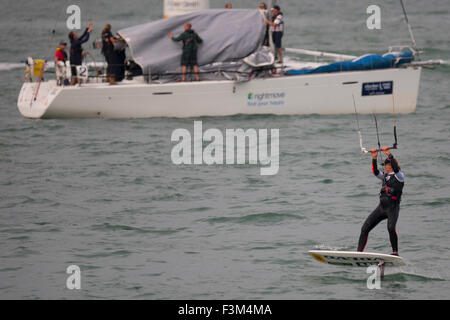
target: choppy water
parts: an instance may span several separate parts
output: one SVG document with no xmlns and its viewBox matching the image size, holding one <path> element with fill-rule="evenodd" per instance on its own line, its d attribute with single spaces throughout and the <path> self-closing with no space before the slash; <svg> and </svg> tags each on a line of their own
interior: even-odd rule
<svg viewBox="0 0 450 320">
<path fill-rule="evenodd" d="M 172 131 L 178 128 L 193 130 L 193 119 L 87 120 L 31 120 L 22 118 L 15 106 L 24 71 L 16 65 L 28 55 L 49 57 L 58 41 L 65 37 L 65 9 L 73 1 L 33 1 L 33 10 L 23 10 L 29 1 L 3 1 L 0 19 L 2 46 L 0 58 L 0 298 L 38 299 L 120 299 L 447 299 L 450 293 L 449 254 L 450 235 L 449 210 L 450 120 L 449 65 L 423 72 L 416 113 L 397 116 L 400 149 L 395 153 L 407 178 L 398 226 L 400 251 L 407 261 L 406 267 L 388 270 L 380 291 L 366 289 L 366 269 L 352 269 L 319 264 L 305 253 L 313 248 L 355 250 L 361 224 L 377 203 L 378 181 L 371 175 L 369 158 L 360 154 L 354 116 L 240 116 L 221 118 L 203 118 L 203 128 L 280 128 L 280 170 L 276 176 L 260 176 L 258 166 L 175 166 L 170 159 Z M 286 15 L 285 46 L 358 54 L 384 51 L 391 43 L 409 43 L 400 5 L 395 1 L 382 1 L 382 31 L 368 31 L 365 26 L 367 1 L 308 1 L 278 1 Z M 423 48 L 422 58 L 450 60 L 450 6 L 447 0 L 421 1 L 405 1 L 419 47 Z M 105 22 L 111 22 L 114 30 L 162 16 L 161 1 L 78 1 L 87 16 L 96 22 L 98 33 Z M 371 233 L 367 250 L 387 253 L 391 250 L 384 221 Z M 66 268 L 73 263 L 81 268 L 81 290 L 66 290 Z M 360 122 L 366 146 L 376 146 L 375 125 L 370 117 L 361 116 Z M 378 115 L 382 144 L 392 144 L 392 115 Z M 258 1 L 233 1 L 234 7 L 254 7 Z M 223 7 L 222 1 L 212 0 L 211 7 Z"/>
</svg>

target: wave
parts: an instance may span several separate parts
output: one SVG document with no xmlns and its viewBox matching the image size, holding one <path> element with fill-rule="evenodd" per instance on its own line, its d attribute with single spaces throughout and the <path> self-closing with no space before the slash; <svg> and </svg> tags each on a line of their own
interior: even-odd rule
<svg viewBox="0 0 450 320">
<path fill-rule="evenodd" d="M 386 268 L 384 280 L 391 281 L 401 282 L 416 281 L 447 281 L 442 275 L 435 272 L 431 272 L 424 270 L 418 271 L 413 267 L 402 267 L 400 268 L 395 268 L 391 270 L 387 269 Z"/>
<path fill-rule="evenodd" d="M 273 223 L 277 223 L 282 221 L 286 219 L 304 219 L 304 217 L 298 216 L 293 214 L 268 212 L 267 213 L 255 214 L 251 214 L 240 217 L 220 217 L 210 218 L 205 221 L 212 223 L 244 223 L 244 224 L 248 223 L 252 224 L 253 223 L 264 223 L 262 224 L 269 223 L 267 224 Z"/>
<path fill-rule="evenodd" d="M 170 235 L 187 229 L 183 227 L 177 228 L 157 229 L 150 227 L 137 227 L 125 225 L 117 224 L 104 223 L 99 225 L 94 225 L 90 228 L 95 231 L 130 231 L 136 233 L 150 233 L 164 235 Z"/>
<path fill-rule="evenodd" d="M 25 68 L 25 64 L 23 63 L 13 63 L 3 62 L 5 63 L 0 63 L 0 71 L 7 71 L 21 68 Z"/>
</svg>

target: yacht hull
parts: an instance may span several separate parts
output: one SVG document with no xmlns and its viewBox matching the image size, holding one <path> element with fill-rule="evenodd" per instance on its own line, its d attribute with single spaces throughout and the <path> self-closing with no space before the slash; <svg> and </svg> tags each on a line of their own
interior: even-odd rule
<svg viewBox="0 0 450 320">
<path fill-rule="evenodd" d="M 359 113 L 391 113 L 395 104 L 395 113 L 411 113 L 416 109 L 421 71 L 420 67 L 401 68 L 293 76 L 283 76 L 252 80 L 247 82 L 221 81 L 210 81 L 157 84 L 148 84 L 142 81 L 134 80 L 111 86 L 105 83 L 95 83 L 78 86 L 57 86 L 55 81 L 48 81 L 40 83 L 24 83 L 18 99 L 18 107 L 21 114 L 28 118 L 135 118 L 168 117 L 228 116 L 238 114 L 265 114 L 288 115 L 311 114 L 354 114 L 353 96 Z M 386 84 L 388 88 L 377 88 Z M 389 92 L 389 83 L 392 87 Z"/>
</svg>

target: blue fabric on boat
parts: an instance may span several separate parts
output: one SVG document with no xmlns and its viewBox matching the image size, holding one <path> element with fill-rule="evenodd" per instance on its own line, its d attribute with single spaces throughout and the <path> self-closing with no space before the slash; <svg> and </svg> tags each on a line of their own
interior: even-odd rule
<svg viewBox="0 0 450 320">
<path fill-rule="evenodd" d="M 299 75 L 306 74 L 325 73 L 349 71 L 357 71 L 366 70 L 381 69 L 397 67 L 402 64 L 411 62 L 414 58 L 413 53 L 409 51 L 404 51 L 402 52 L 395 52 L 387 53 L 383 55 L 369 54 L 356 58 L 352 60 L 332 63 L 327 65 L 312 69 L 298 69 L 288 70 L 283 74 L 288 75 Z"/>
</svg>

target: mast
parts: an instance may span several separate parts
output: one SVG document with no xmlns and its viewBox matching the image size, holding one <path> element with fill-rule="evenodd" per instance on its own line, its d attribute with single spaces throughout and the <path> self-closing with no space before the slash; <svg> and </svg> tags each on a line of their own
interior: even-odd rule
<svg viewBox="0 0 450 320">
<path fill-rule="evenodd" d="M 417 52 L 418 59 L 420 60 L 419 53 L 419 52 L 416 47 L 416 43 L 412 30 L 411 26 L 409 22 L 408 16 L 404 5 L 403 0 L 400 0 L 400 1 L 403 11 L 406 23 L 408 27 L 408 29 L 410 36 L 413 50 Z"/>
<path fill-rule="evenodd" d="M 404 5 L 403 0 L 400 0 L 400 1 L 403 11 L 406 23 L 407 23 L 408 29 L 412 43 L 414 49 L 416 47 L 416 43 L 412 30 L 411 25 L 410 25 L 406 10 Z"/>
<path fill-rule="evenodd" d="M 275 58 L 275 47 L 273 41 L 271 29 L 271 27 L 269 27 L 269 34 L 268 32 L 269 40 L 269 46 L 271 50 L 271 51 L 274 55 Z M 271 10 L 273 5 L 275 5 L 272 0 L 268 0 L 267 17 L 268 20 L 271 20 L 272 16 L 272 12 Z"/>
</svg>

